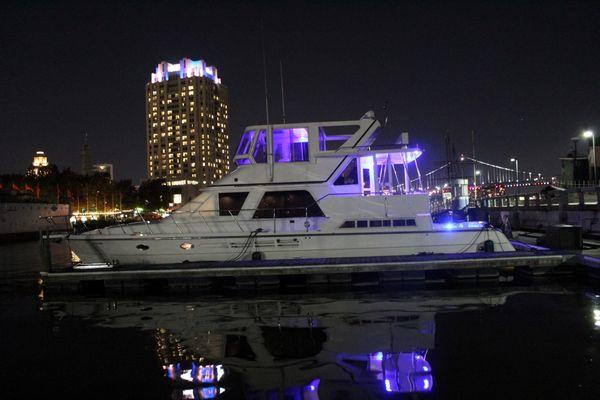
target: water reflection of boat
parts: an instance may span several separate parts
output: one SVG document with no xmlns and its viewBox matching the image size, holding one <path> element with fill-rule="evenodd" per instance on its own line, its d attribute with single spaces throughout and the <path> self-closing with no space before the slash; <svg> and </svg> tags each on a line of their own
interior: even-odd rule
<svg viewBox="0 0 600 400">
<path fill-rule="evenodd" d="M 427 360 L 428 352 L 435 347 L 435 316 L 439 313 L 476 310 L 503 304 L 513 292 L 498 289 L 487 293 L 426 292 L 412 293 L 403 292 L 401 297 L 392 298 L 385 294 L 345 294 L 297 299 L 271 300 L 267 299 L 239 300 L 217 298 L 199 301 L 77 301 L 44 303 L 44 307 L 58 316 L 70 315 L 90 319 L 98 326 L 114 328 L 134 327 L 155 332 L 157 355 L 163 364 L 166 376 L 178 384 L 175 398 L 221 398 L 235 389 L 242 391 L 245 399 L 350 399 L 379 398 L 391 393 L 415 393 L 431 391 L 435 386 L 435 365 Z"/>
</svg>

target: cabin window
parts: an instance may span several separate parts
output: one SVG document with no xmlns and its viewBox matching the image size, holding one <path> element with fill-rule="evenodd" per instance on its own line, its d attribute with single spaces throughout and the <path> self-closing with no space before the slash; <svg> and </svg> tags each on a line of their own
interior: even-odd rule
<svg viewBox="0 0 600 400">
<path fill-rule="evenodd" d="M 380 220 L 370 220 L 369 222 L 369 226 L 372 227 L 382 227 L 382 221 Z"/>
<path fill-rule="evenodd" d="M 359 126 L 349 125 L 351 126 L 339 126 L 319 127 L 319 150 L 322 151 L 336 150 L 342 146 L 348 139 L 352 137 L 354 133 L 358 130 Z"/>
<path fill-rule="evenodd" d="M 323 217 L 324 215 L 322 211 L 310 193 L 302 190 L 296 191 L 265 192 L 254 214 L 253 218 L 269 218 L 306 217 Z"/>
<path fill-rule="evenodd" d="M 241 159 L 236 159 L 235 161 L 238 166 L 241 165 L 247 165 L 251 163 L 249 158 L 239 158 Z"/>
<path fill-rule="evenodd" d="M 402 219 L 396 219 L 394 220 L 393 221 L 393 226 L 395 227 L 406 226 L 406 220 Z"/>
<path fill-rule="evenodd" d="M 254 129 L 249 131 L 247 131 L 243 134 L 237 149 L 236 154 L 237 155 L 244 155 L 248 153 L 255 133 Z"/>
<path fill-rule="evenodd" d="M 358 159 L 353 158 L 341 174 L 337 178 L 334 182 L 334 185 L 353 185 L 358 184 L 357 160 Z"/>
<path fill-rule="evenodd" d="M 391 221 L 389 220 L 383 220 L 382 223 L 383 223 L 383 227 L 390 227 L 391 225 Z"/>
<path fill-rule="evenodd" d="M 416 226 L 416 222 L 415 219 L 407 219 L 406 221 L 406 225 L 409 226 Z"/>
<path fill-rule="evenodd" d="M 248 195 L 248 192 L 234 192 L 230 193 L 219 193 L 219 215 L 223 216 L 228 215 L 238 215 Z"/>
<path fill-rule="evenodd" d="M 273 130 L 273 152 L 274 162 L 298 162 L 309 161 L 309 153 L 308 130 L 305 128 L 288 128 L 284 129 L 277 129 Z"/>
<path fill-rule="evenodd" d="M 253 157 L 256 163 L 267 163 L 267 145 L 266 130 L 260 130 L 257 138 L 256 143 L 254 148 Z"/>
<path fill-rule="evenodd" d="M 346 221 L 339 227 L 342 228 L 355 228 L 355 221 Z"/>
<path fill-rule="evenodd" d="M 356 227 L 359 228 L 366 228 L 368 224 L 369 223 L 365 220 L 360 220 L 356 221 Z"/>
</svg>

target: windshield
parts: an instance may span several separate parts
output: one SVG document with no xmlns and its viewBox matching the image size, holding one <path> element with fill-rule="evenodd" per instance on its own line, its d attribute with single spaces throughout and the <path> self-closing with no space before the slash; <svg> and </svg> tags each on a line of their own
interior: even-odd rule
<svg viewBox="0 0 600 400">
<path fill-rule="evenodd" d="M 238 147 L 236 154 L 236 156 L 247 154 L 249 151 L 255 132 L 254 130 L 249 130 L 251 131 L 247 131 L 243 134 Z"/>
</svg>

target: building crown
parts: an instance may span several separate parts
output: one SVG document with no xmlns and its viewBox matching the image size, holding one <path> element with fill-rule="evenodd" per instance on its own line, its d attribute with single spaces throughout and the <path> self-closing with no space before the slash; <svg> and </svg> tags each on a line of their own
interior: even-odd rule
<svg viewBox="0 0 600 400">
<path fill-rule="evenodd" d="M 217 68 L 213 66 L 207 66 L 204 60 L 199 60 L 195 61 L 188 58 L 183 58 L 177 64 L 172 64 L 165 61 L 160 62 L 157 66 L 155 72 L 151 74 L 151 82 L 153 83 L 162 82 L 169 79 L 169 77 L 187 78 L 195 76 L 200 77 L 205 77 L 212 80 L 216 84 L 220 84 L 221 80 L 218 76 Z"/>
</svg>

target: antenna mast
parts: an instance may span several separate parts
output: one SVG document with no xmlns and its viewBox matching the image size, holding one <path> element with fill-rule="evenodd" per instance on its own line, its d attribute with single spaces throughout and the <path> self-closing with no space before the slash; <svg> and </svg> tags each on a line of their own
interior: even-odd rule
<svg viewBox="0 0 600 400">
<path fill-rule="evenodd" d="M 281 92 L 282 110 L 282 114 L 283 124 L 287 123 L 286 122 L 285 103 L 284 96 L 284 92 L 283 73 L 283 68 L 281 59 L 279 60 L 280 68 L 280 72 Z"/>
<path fill-rule="evenodd" d="M 263 21 L 261 17 L 261 35 L 262 49 L 263 67 L 264 79 L 265 99 L 266 121 L 267 126 L 270 124 L 269 117 L 269 103 L 268 98 L 267 75 L 266 58 L 265 45 L 263 26 Z"/>
</svg>

